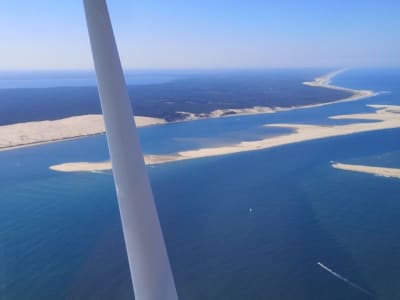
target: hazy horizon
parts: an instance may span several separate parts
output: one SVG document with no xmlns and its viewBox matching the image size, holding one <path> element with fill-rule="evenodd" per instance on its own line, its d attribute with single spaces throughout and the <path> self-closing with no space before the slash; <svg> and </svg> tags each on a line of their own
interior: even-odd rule
<svg viewBox="0 0 400 300">
<path fill-rule="evenodd" d="M 111 17 L 121 56 L 124 69 L 152 70 L 243 69 L 300 68 L 321 68 L 400 67 L 400 20 L 397 16 L 400 9 L 400 3 L 395 1 L 342 1 L 331 3 L 324 2 L 287 0 L 276 3 L 254 0 L 244 3 L 240 1 L 204 1 L 200 4 L 177 0 L 166 3 L 160 0 L 145 2 L 123 0 L 119 1 L 108 1 Z M 0 33 L 4 41 L 0 51 L 0 70 L 93 70 L 82 2 L 56 1 L 45 0 L 38 2 L 18 0 L 0 3 Z"/>
<path fill-rule="evenodd" d="M 215 72 L 249 72 L 281 70 L 281 71 L 288 70 L 310 70 L 333 71 L 342 69 L 349 70 L 392 70 L 399 69 L 400 65 L 396 65 L 392 66 L 361 66 L 357 67 L 325 66 L 310 67 L 306 66 L 290 67 L 277 67 L 243 68 L 238 67 L 224 68 L 153 68 L 123 68 L 124 73 L 151 73 L 158 72 L 162 73 L 177 72 L 187 73 L 196 72 L 200 73 Z M 43 69 L 0 69 L 0 74 L 17 73 L 78 73 L 80 72 L 95 75 L 94 67 L 89 67 L 80 69 L 76 68 L 72 69 L 65 68 Z"/>
</svg>

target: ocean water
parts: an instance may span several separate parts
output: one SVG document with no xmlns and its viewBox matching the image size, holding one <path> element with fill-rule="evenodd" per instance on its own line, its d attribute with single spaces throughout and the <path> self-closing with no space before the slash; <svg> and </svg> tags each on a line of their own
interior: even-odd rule
<svg viewBox="0 0 400 300">
<path fill-rule="evenodd" d="M 300 143 L 266 150 L 152 166 L 148 169 L 167 245 L 180 299 L 400 299 L 400 274 L 399 203 L 400 180 L 332 169 L 330 161 L 400 167 L 400 129 L 371 132 Z M 4 152 L 0 152 L 0 299 L 129 299 L 133 297 L 111 173 L 60 173 L 48 170 L 49 165 L 72 161 L 96 161 L 108 159 L 104 135 L 79 139 Z M 400 95 L 397 84 L 400 80 L 400 70 L 351 70 L 333 79 L 335 84 L 387 92 L 365 100 L 263 115 L 233 117 L 142 128 L 139 133 L 146 153 L 172 153 L 182 150 L 233 143 L 242 140 L 251 140 L 283 132 L 261 125 L 279 122 L 322 124 L 346 123 L 327 119 L 330 115 L 371 111 L 365 104 L 400 104 Z M 320 261 L 342 279 L 319 266 Z"/>
</svg>

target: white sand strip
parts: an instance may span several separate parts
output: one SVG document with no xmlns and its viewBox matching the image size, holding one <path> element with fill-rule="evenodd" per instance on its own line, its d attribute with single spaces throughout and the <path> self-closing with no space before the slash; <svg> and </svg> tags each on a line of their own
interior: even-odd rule
<svg viewBox="0 0 400 300">
<path fill-rule="evenodd" d="M 371 174 L 377 176 L 400 178 L 400 168 L 388 168 L 372 166 L 358 165 L 347 164 L 339 163 L 332 163 L 332 167 L 338 169 L 349 171 L 364 173 Z"/>
<path fill-rule="evenodd" d="M 376 120 L 376 122 L 358 123 L 330 126 L 294 124 L 270 124 L 265 126 L 271 126 L 289 128 L 295 129 L 293 133 L 278 136 L 268 137 L 264 139 L 256 141 L 247 141 L 228 146 L 208 148 L 178 152 L 176 155 L 167 155 L 169 156 L 159 155 L 145 156 L 146 163 L 152 164 L 191 159 L 224 155 L 248 151 L 252 151 L 271 148 L 289 144 L 318 139 L 364 132 L 387 129 L 400 128 L 400 106 L 379 106 L 380 109 L 370 114 L 361 114 L 368 120 Z M 93 171 L 91 167 L 92 163 L 68 163 L 60 165 L 52 166 L 53 170 L 70 172 L 75 171 Z M 102 163 L 101 170 L 103 170 L 111 168 L 111 164 Z M 99 165 L 93 163 L 94 170 L 99 170 Z M 353 118 L 360 115 L 345 115 Z M 334 118 L 340 118 L 345 116 L 338 116 Z"/>
<path fill-rule="evenodd" d="M 111 170 L 112 166 L 110 161 L 104 161 L 102 162 L 79 162 L 65 163 L 51 166 L 48 168 L 55 171 L 66 172 L 91 172 Z M 148 165 L 152 165 L 164 163 L 179 160 L 179 157 L 175 155 L 145 155 L 145 163 Z"/>
</svg>

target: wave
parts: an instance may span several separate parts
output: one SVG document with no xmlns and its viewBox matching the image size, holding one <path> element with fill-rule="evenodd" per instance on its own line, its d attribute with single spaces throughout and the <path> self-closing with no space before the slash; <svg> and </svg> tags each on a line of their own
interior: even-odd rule
<svg viewBox="0 0 400 300">
<path fill-rule="evenodd" d="M 321 262 L 317 262 L 318 267 L 319 266 L 326 271 L 330 273 L 330 274 L 343 281 L 352 287 L 356 289 L 373 298 L 377 298 L 376 297 L 374 294 L 358 285 L 354 283 L 348 279 L 339 274 L 335 272 L 331 269 L 322 263 Z"/>
</svg>

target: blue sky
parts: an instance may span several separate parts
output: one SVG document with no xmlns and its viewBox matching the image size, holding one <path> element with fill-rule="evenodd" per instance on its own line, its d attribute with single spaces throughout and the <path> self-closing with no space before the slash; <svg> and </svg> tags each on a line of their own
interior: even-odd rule
<svg viewBox="0 0 400 300">
<path fill-rule="evenodd" d="M 400 1 L 344 0 L 327 1 L 307 0 L 204 0 L 200 1 L 182 0 L 109 0 L 109 7 L 124 68 L 134 69 L 193 68 L 265 68 L 288 67 L 359 67 L 400 66 Z M 63 0 L 15 0 L 0 2 L 0 35 L 2 39 L 0 50 L 0 70 L 27 69 L 92 69 L 92 63 L 81 1 Z"/>
</svg>

